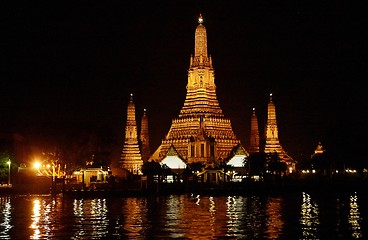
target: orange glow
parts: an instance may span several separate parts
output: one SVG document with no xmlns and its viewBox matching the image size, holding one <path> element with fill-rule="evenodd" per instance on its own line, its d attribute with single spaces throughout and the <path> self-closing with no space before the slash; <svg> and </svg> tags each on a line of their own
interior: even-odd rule
<svg viewBox="0 0 368 240">
<path fill-rule="evenodd" d="M 34 168 L 39 169 L 41 165 L 39 162 L 35 162 L 34 164 Z"/>
</svg>

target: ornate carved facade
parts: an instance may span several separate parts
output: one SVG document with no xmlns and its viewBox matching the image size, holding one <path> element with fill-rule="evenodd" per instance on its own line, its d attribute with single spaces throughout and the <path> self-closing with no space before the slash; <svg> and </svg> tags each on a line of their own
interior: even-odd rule
<svg viewBox="0 0 368 240">
<path fill-rule="evenodd" d="M 234 147 L 238 145 L 239 141 L 233 132 L 230 120 L 225 118 L 219 105 L 216 94 L 215 75 L 211 57 L 207 53 L 207 36 L 202 17 L 200 16 L 198 25 L 195 31 L 195 44 L 194 55 L 190 59 L 190 66 L 188 72 L 188 78 L 186 99 L 178 117 L 172 121 L 171 128 L 159 147 L 150 158 L 150 160 L 162 161 L 172 144 L 178 152 L 188 163 L 199 162 L 206 164 L 211 163 L 217 163 L 227 158 Z"/>
</svg>

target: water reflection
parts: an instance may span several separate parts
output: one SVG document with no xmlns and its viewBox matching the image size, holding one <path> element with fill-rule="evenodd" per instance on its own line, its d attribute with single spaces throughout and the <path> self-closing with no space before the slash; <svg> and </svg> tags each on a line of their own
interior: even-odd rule
<svg viewBox="0 0 368 240">
<path fill-rule="evenodd" d="M 319 195 L 312 197 L 307 192 L 297 194 L 286 194 L 278 196 L 253 195 L 239 196 L 222 196 L 182 195 L 139 197 L 123 197 L 84 199 L 29 195 L 21 196 L 0 197 L 0 239 L 172 239 L 318 239 L 340 239 L 363 238 L 366 233 L 365 229 L 368 223 L 367 206 L 358 204 L 363 196 L 357 194 L 347 195 Z"/>
<path fill-rule="evenodd" d="M 0 197 L 0 219 L 2 219 L 1 223 L 0 224 L 0 238 L 6 239 L 10 239 L 9 230 L 13 227 L 11 224 L 11 204 L 10 197 L 8 196 L 4 197 Z"/>
<path fill-rule="evenodd" d="M 227 210 L 226 212 L 228 220 L 227 221 L 227 227 L 228 231 L 227 232 L 227 236 L 233 236 L 236 235 L 232 233 L 240 232 L 241 230 L 241 223 L 239 220 L 239 209 L 238 211 L 239 204 L 236 197 L 232 197 L 230 196 L 228 197 L 227 198 L 226 204 L 227 206 Z"/>
<path fill-rule="evenodd" d="M 41 213 L 40 212 L 41 207 L 40 206 L 40 201 L 41 200 L 37 199 L 33 201 L 33 214 L 31 217 L 32 221 L 33 221 L 30 227 L 30 228 L 34 230 L 34 232 L 32 236 L 31 235 L 31 239 L 39 239 L 41 235 L 40 232 L 39 224 L 40 220 Z"/>
<path fill-rule="evenodd" d="M 283 231 L 283 227 L 284 223 L 283 216 L 281 215 L 282 211 L 282 202 L 283 204 L 282 198 L 278 197 L 279 198 L 272 197 L 268 199 L 266 207 L 266 214 L 267 218 L 266 225 L 266 229 L 265 234 L 266 232 L 266 237 L 270 239 L 279 239 L 279 238 Z"/>
<path fill-rule="evenodd" d="M 303 191 L 302 197 L 301 214 L 300 221 L 302 232 L 303 238 L 312 239 L 318 239 L 317 232 L 320 223 L 319 220 L 319 209 L 317 203 L 311 200 L 311 196 Z"/>
<path fill-rule="evenodd" d="M 180 199 L 187 205 L 184 211 L 181 212 L 182 216 L 179 220 L 178 218 L 176 226 L 180 229 L 182 236 L 191 239 L 196 238 L 204 238 L 216 235 L 217 228 L 215 220 L 216 218 L 217 208 L 216 210 L 217 205 L 212 197 L 206 196 L 201 196 L 197 195 L 193 200 L 188 202 L 185 198 Z M 173 228 L 169 231 L 173 232 Z M 189 212 L 188 209 L 192 209 Z"/>
<path fill-rule="evenodd" d="M 57 232 L 61 227 L 54 223 L 58 220 L 57 213 L 56 205 L 56 199 L 43 198 L 39 197 L 40 198 L 35 198 L 32 202 L 32 207 L 31 224 L 29 228 L 33 230 L 33 234 L 29 237 L 32 239 L 39 239 L 47 237 L 53 236 L 53 232 Z"/>
<path fill-rule="evenodd" d="M 265 215 L 262 208 L 263 204 L 259 197 L 234 196 L 222 197 L 202 196 L 204 197 L 195 196 L 190 203 L 186 207 L 182 217 L 185 221 L 181 220 L 180 228 L 185 229 L 185 237 L 190 239 L 199 238 L 217 238 L 219 235 L 227 238 L 246 238 L 253 239 L 262 237 L 262 226 L 263 218 Z"/>
<path fill-rule="evenodd" d="M 94 236 L 106 237 L 108 233 L 107 228 L 109 225 L 109 219 L 107 219 L 107 211 L 108 211 L 106 203 L 106 199 L 91 199 L 87 200 L 81 199 L 75 199 L 73 203 L 73 211 L 75 219 L 74 230 L 74 235 L 73 239 L 82 239 Z"/>
<path fill-rule="evenodd" d="M 358 197 L 355 192 L 355 194 L 351 195 L 350 198 L 350 206 L 349 204 L 350 209 L 348 219 L 349 224 L 351 232 L 353 238 L 361 238 L 362 236 L 360 224 L 361 218 L 360 220 L 360 215 L 358 203 Z"/>
<path fill-rule="evenodd" d="M 244 233 L 247 238 L 252 239 L 256 238 L 258 239 L 262 237 L 262 222 L 264 221 L 265 215 L 263 206 L 264 206 L 263 202 L 260 200 L 259 196 L 253 196 L 245 198 L 243 211 L 245 212 L 245 219 L 243 220 L 245 224 L 245 229 Z"/>
<path fill-rule="evenodd" d="M 226 237 L 234 237 L 238 238 L 245 235 L 250 237 L 257 234 L 259 231 L 257 231 L 257 226 L 255 229 L 254 226 L 260 225 L 255 221 L 253 211 L 261 211 L 257 207 L 259 203 L 259 199 L 257 198 L 252 199 L 248 197 L 237 197 L 231 196 L 227 197 L 226 206 L 227 204 L 226 214 L 227 220 Z M 255 231 L 256 234 L 253 234 Z"/>
<path fill-rule="evenodd" d="M 145 239 L 147 232 L 147 225 L 148 221 L 147 214 L 148 211 L 147 206 L 147 199 L 143 198 L 127 198 L 123 200 L 123 204 L 122 215 L 123 219 L 117 221 L 123 226 L 123 232 L 125 232 L 126 238 L 133 239 Z"/>
</svg>

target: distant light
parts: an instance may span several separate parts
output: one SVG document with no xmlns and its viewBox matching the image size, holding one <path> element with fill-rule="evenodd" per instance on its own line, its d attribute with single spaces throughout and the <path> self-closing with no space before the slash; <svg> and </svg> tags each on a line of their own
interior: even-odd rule
<svg viewBox="0 0 368 240">
<path fill-rule="evenodd" d="M 9 159 L 7 162 L 8 165 L 11 165 L 11 161 Z"/>
<path fill-rule="evenodd" d="M 200 15 L 198 19 L 198 23 L 201 24 L 203 23 L 203 18 L 201 14 Z"/>
</svg>

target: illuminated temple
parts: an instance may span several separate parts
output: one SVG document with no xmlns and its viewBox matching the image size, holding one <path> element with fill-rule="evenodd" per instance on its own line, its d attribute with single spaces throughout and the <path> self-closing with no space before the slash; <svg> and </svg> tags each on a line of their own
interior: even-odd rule
<svg viewBox="0 0 368 240">
<path fill-rule="evenodd" d="M 244 167 L 244 158 L 253 153 L 263 152 L 267 154 L 277 153 L 281 161 L 286 163 L 288 173 L 295 172 L 295 162 L 281 146 L 278 136 L 278 129 L 276 117 L 276 109 L 271 93 L 268 105 L 266 122 L 264 134 L 260 136 L 257 116 L 254 107 L 251 119 L 250 139 L 249 151 L 245 150 L 240 141 L 234 133 L 230 119 L 225 117 L 217 99 L 214 70 L 211 57 L 207 52 L 207 34 L 203 22 L 202 16 L 200 16 L 198 25 L 195 31 L 195 41 L 194 54 L 190 58 L 190 63 L 188 73 L 187 92 L 185 100 L 178 117 L 174 119 L 168 132 L 155 152 L 151 155 L 149 143 L 148 122 L 145 109 L 142 117 L 140 134 L 138 138 L 134 103 L 131 95 L 127 113 L 127 124 L 125 130 L 125 141 L 120 162 L 120 167 L 134 174 L 141 174 L 142 164 L 151 161 L 155 161 L 168 166 L 173 169 L 185 168 L 187 164 L 200 163 L 206 166 L 223 163 L 236 167 Z"/>
<path fill-rule="evenodd" d="M 161 161 L 167 154 L 172 145 L 175 148 L 181 158 L 185 160 L 187 164 L 195 162 L 206 164 L 218 163 L 226 159 L 232 151 L 240 142 L 235 135 L 232 128 L 230 120 L 224 116 L 218 102 L 216 94 L 215 75 L 211 57 L 207 52 L 207 36 L 206 29 L 203 24 L 202 16 L 200 16 L 198 21 L 199 23 L 195 31 L 195 45 L 194 54 L 190 58 L 190 64 L 188 72 L 188 78 L 186 99 L 178 117 L 172 120 L 171 127 L 161 144 L 150 158 L 150 160 Z"/>
</svg>

